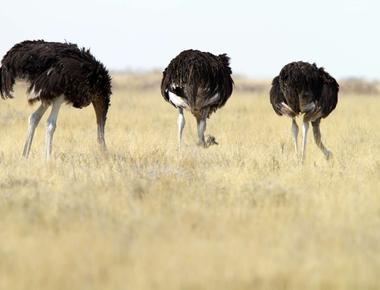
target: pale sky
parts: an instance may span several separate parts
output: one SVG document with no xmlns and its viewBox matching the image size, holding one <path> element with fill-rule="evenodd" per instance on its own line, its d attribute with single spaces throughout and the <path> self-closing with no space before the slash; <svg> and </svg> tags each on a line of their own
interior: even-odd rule
<svg viewBox="0 0 380 290">
<path fill-rule="evenodd" d="M 0 6 L 0 55 L 3 56 L 15 43 L 28 39 L 44 39 L 48 41 L 69 41 L 91 49 L 92 53 L 111 70 L 137 70 L 162 69 L 182 50 L 192 48 L 219 54 L 226 52 L 231 58 L 231 65 L 234 73 L 259 78 L 270 78 L 278 74 L 279 70 L 288 62 L 298 60 L 313 62 L 324 67 L 335 77 L 364 77 L 372 79 L 380 79 L 380 0 L 321 0 L 317 1 L 297 0 L 280 1 L 270 0 L 234 0 L 228 1 L 186 0 L 95 0 L 91 1 L 69 0 L 56 1 L 50 0 L 3 0 Z"/>
</svg>

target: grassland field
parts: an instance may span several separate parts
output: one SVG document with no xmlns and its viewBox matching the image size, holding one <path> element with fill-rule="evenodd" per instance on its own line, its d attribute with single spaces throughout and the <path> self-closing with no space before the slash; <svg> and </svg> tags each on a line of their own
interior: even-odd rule
<svg viewBox="0 0 380 290">
<path fill-rule="evenodd" d="M 34 110 L 27 103 L 23 87 L 17 87 L 15 99 L 0 102 L 0 290 L 64 290 L 68 289 L 93 290 L 249 289 L 332 289 L 380 289 L 380 96 L 341 95 L 336 110 L 321 124 L 322 138 L 335 157 L 327 162 L 309 134 L 306 161 L 302 166 L 296 160 L 290 132 L 290 119 L 276 116 L 271 107 L 267 94 L 236 92 L 222 109 L 213 114 L 207 124 L 207 132 L 215 136 L 220 144 L 206 149 L 197 147 L 195 119 L 190 115 L 185 115 L 184 145 L 181 152 L 177 153 L 177 111 L 162 99 L 158 89 L 139 90 L 115 87 L 106 128 L 107 155 L 102 154 L 97 148 L 95 114 L 91 107 L 80 110 L 64 105 L 61 110 L 54 139 L 52 160 L 44 162 L 43 155 L 46 115 L 37 129 L 30 158 L 23 161 L 21 154 L 26 135 L 28 115 Z"/>
</svg>

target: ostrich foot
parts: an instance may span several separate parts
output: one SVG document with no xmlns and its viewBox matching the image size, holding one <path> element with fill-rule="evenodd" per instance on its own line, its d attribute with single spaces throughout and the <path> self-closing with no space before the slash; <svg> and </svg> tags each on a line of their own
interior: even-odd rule
<svg viewBox="0 0 380 290">
<path fill-rule="evenodd" d="M 217 142 L 215 137 L 211 135 L 208 135 L 207 137 L 206 146 L 208 147 L 214 145 L 219 145 L 219 143 Z"/>
<path fill-rule="evenodd" d="M 198 141 L 197 144 L 197 146 L 205 148 L 207 148 L 206 142 L 202 141 Z"/>
<path fill-rule="evenodd" d="M 207 148 L 213 145 L 218 145 L 219 143 L 217 142 L 215 137 L 211 135 L 208 135 L 206 141 L 200 141 L 196 144 L 199 146 L 205 148 Z"/>
<path fill-rule="evenodd" d="M 333 153 L 331 151 L 327 150 L 324 152 L 324 153 L 326 160 L 331 160 L 333 157 Z"/>
</svg>

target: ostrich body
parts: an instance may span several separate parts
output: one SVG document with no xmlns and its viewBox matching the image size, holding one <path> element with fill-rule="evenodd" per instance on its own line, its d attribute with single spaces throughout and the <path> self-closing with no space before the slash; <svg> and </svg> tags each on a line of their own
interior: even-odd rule
<svg viewBox="0 0 380 290">
<path fill-rule="evenodd" d="M 303 135 L 301 153 L 301 162 L 305 157 L 307 134 L 309 127 L 309 121 L 312 124 L 315 142 L 328 160 L 332 155 L 330 151 L 325 147 L 321 140 L 320 125 L 321 119 L 326 117 L 335 109 L 338 99 L 339 86 L 335 79 L 328 74 L 323 68 L 319 68 L 314 64 L 299 61 L 290 63 L 283 67 L 279 75 L 273 79 L 270 94 L 270 101 L 275 112 L 279 115 L 285 115 L 292 118 L 292 133 L 294 140 L 296 153 L 298 156 L 298 145 L 297 138 L 299 129 L 295 119 L 298 115 L 303 114 Z"/>
<path fill-rule="evenodd" d="M 161 93 L 165 100 L 172 104 L 179 112 L 178 121 L 178 137 L 179 149 L 181 145 L 182 134 L 185 124 L 183 109 L 189 110 L 195 116 L 197 123 L 198 136 L 199 140 L 198 145 L 205 147 L 213 144 L 217 144 L 214 137 L 210 136 L 206 143 L 204 135 L 206 127 L 206 119 L 210 117 L 212 113 L 224 105 L 233 92 L 233 81 L 231 77 L 232 72 L 229 63 L 229 58 L 225 53 L 217 56 L 207 52 L 203 52 L 196 50 L 185 50 L 172 60 L 163 73 L 163 77 L 161 85 Z"/>
<path fill-rule="evenodd" d="M 37 110 L 30 115 L 28 131 L 23 153 L 24 158 L 28 157 L 35 129 L 46 110 L 51 106 L 51 112 L 47 120 L 46 135 L 45 157 L 49 159 L 52 148 L 52 141 L 59 110 L 63 103 L 67 103 L 76 108 L 81 108 L 93 104 L 97 120 L 97 139 L 101 147 L 105 150 L 104 128 L 111 95 L 111 80 L 106 68 L 90 54 L 89 50 L 79 49 L 77 45 L 68 43 L 46 42 L 42 40 L 36 41 L 25 41 L 17 44 L 9 50 L 2 60 L 0 71 L 0 91 L 2 99 L 12 98 L 12 92 L 16 79 L 23 79 L 28 83 L 27 98 L 30 104 L 40 101 L 41 103 Z"/>
</svg>

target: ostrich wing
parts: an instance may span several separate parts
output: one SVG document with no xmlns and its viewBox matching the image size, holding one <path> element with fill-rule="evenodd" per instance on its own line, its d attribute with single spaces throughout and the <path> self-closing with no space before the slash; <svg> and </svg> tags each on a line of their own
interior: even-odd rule
<svg viewBox="0 0 380 290">
<path fill-rule="evenodd" d="M 322 87 L 321 96 L 319 102 L 322 109 L 322 117 L 324 118 L 328 116 L 335 108 L 337 104 L 338 100 L 339 85 L 334 78 L 329 75 L 325 72 L 324 71 L 325 74 Z"/>
<path fill-rule="evenodd" d="M 270 101 L 274 110 L 278 115 L 282 116 L 283 114 L 282 110 L 280 109 L 284 106 L 281 104 L 285 103 L 286 105 L 286 101 L 284 96 L 280 88 L 279 77 L 280 76 L 276 76 L 273 80 L 272 82 L 272 86 L 270 90 Z"/>
</svg>

